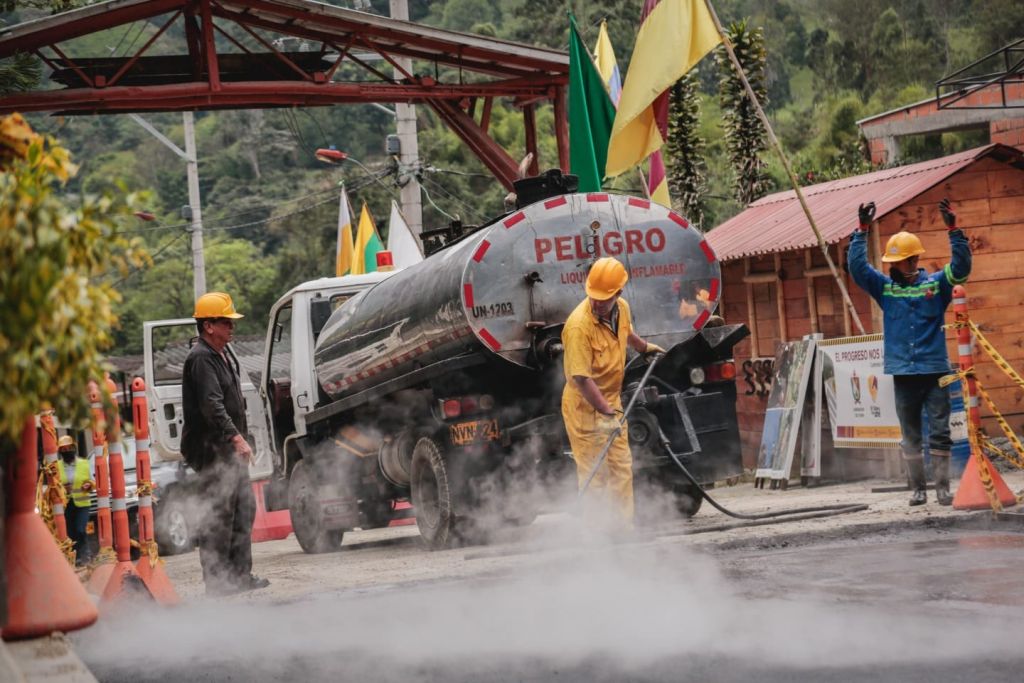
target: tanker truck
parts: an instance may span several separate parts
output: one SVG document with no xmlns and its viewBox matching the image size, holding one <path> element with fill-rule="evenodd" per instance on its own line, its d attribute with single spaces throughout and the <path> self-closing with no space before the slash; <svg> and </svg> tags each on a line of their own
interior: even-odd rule
<svg viewBox="0 0 1024 683">
<path fill-rule="evenodd" d="M 563 381 L 560 333 L 568 314 L 585 298 L 584 285 L 590 263 L 604 255 L 620 258 L 631 274 L 623 295 L 630 302 L 637 333 L 667 349 L 629 417 L 628 434 L 633 454 L 638 510 L 657 499 L 657 513 L 696 514 L 702 499 L 662 447 L 661 432 L 696 479 L 706 485 L 742 473 L 732 347 L 749 333 L 744 325 L 709 326 L 721 291 L 719 264 L 700 232 L 670 210 L 642 199 L 605 193 L 560 194 L 565 185 L 541 176 L 539 198 L 445 245 L 416 266 L 397 271 L 314 280 L 294 287 L 272 306 L 259 370 L 246 372 L 246 408 L 256 450 L 251 475 L 259 484 L 260 514 L 289 509 L 292 527 L 304 552 L 337 550 L 346 531 L 386 526 L 413 515 L 425 544 L 434 549 L 484 539 L 495 526 L 529 524 L 540 510 L 576 495 L 575 469 L 559 410 Z M 181 423 L 180 366 L 195 335 L 193 320 L 147 322 L 146 349 L 154 439 L 165 452 L 175 453 Z M 631 396 L 647 365 L 638 356 L 629 360 L 623 392 Z"/>
<path fill-rule="evenodd" d="M 654 483 L 683 515 L 695 514 L 702 500 L 665 452 L 658 435 L 664 433 L 699 482 L 711 482 L 742 473 L 732 347 L 748 333 L 743 325 L 708 326 L 721 290 L 720 267 L 702 234 L 675 213 L 643 199 L 606 193 L 560 194 L 555 182 L 547 195 L 461 237 L 414 266 L 382 276 L 336 306 L 326 290 L 298 307 L 291 292 L 286 298 L 292 330 L 308 328 L 315 343 L 303 387 L 296 386 L 296 376 L 273 379 L 273 344 L 282 334 L 280 301 L 272 313 L 263 386 L 275 449 L 275 477 L 268 489 L 268 509 L 287 506 L 299 544 L 309 553 L 337 549 L 346 530 L 386 525 L 398 517 L 413 514 L 424 542 L 434 549 L 483 539 L 495 525 L 528 524 L 549 501 L 576 490 L 575 470 L 559 410 L 563 379 L 560 332 L 568 315 L 585 297 L 584 284 L 590 263 L 604 255 L 619 258 L 631 274 L 623 295 L 630 302 L 637 334 L 668 349 L 630 416 L 628 430 L 638 485 Z M 627 368 L 625 392 L 632 391 L 646 366 L 642 358 L 632 358 Z M 294 367 L 301 352 L 292 333 L 289 362 Z"/>
</svg>

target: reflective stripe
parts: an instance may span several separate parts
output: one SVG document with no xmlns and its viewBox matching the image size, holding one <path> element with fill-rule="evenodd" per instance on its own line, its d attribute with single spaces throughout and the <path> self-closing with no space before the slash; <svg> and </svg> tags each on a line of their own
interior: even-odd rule
<svg viewBox="0 0 1024 683">
<path fill-rule="evenodd" d="M 112 511 L 123 511 L 127 509 L 126 500 L 122 498 L 114 499 L 111 506 Z"/>
<path fill-rule="evenodd" d="M 953 301 L 954 304 L 963 305 L 967 304 L 966 303 L 966 298 L 954 298 Z"/>
<path fill-rule="evenodd" d="M 949 283 L 953 285 L 962 284 L 967 281 L 968 277 L 960 278 L 956 278 L 953 274 L 951 264 L 946 264 L 943 270 L 946 277 Z"/>
<path fill-rule="evenodd" d="M 52 453 L 44 454 L 44 463 L 49 464 L 57 460 L 57 452 Z"/>
<path fill-rule="evenodd" d="M 64 505 L 56 503 L 52 504 L 52 513 L 55 515 L 63 515 L 65 511 Z"/>
<path fill-rule="evenodd" d="M 94 409 L 101 409 L 102 407 L 102 402 L 92 402 L 94 403 L 90 403 L 90 407 Z"/>
<path fill-rule="evenodd" d="M 107 496 L 97 496 L 97 506 L 100 508 L 110 508 L 110 498 Z"/>
<path fill-rule="evenodd" d="M 979 404 L 978 397 L 976 396 L 971 396 L 969 400 L 968 405 L 970 408 L 978 408 Z"/>
<path fill-rule="evenodd" d="M 139 507 L 152 507 L 152 500 L 151 496 L 142 496 L 144 497 L 139 497 L 138 502 Z"/>
<path fill-rule="evenodd" d="M 148 450 L 150 446 L 151 440 L 149 439 L 137 439 L 136 442 L 136 450 Z"/>
<path fill-rule="evenodd" d="M 110 455 L 118 454 L 122 454 L 122 448 L 120 442 L 116 442 L 109 445 L 108 451 Z"/>
<path fill-rule="evenodd" d="M 965 345 L 958 345 L 958 352 L 960 356 L 972 356 L 972 348 L 970 344 Z"/>
</svg>

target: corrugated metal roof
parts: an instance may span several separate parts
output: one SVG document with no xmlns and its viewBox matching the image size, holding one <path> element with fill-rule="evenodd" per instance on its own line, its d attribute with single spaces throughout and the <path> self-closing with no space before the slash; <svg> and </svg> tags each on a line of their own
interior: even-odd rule
<svg viewBox="0 0 1024 683">
<path fill-rule="evenodd" d="M 879 219 L 980 158 L 988 155 L 998 148 L 1012 151 L 1019 156 L 1020 152 L 999 144 L 992 144 L 926 162 L 882 170 L 802 188 L 805 198 L 825 241 L 830 244 L 838 242 L 849 235 L 856 227 L 858 205 L 868 201 L 875 201 Z M 722 262 L 754 255 L 783 252 L 817 245 L 817 240 L 794 192 L 790 190 L 766 196 L 753 203 L 744 211 L 710 231 L 706 239 Z"/>
</svg>

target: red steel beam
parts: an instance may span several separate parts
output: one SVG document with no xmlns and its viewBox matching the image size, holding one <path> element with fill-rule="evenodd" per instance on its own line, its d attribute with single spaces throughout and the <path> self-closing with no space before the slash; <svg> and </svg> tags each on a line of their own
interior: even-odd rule
<svg viewBox="0 0 1024 683">
<path fill-rule="evenodd" d="M 183 0 L 151 0 L 150 2 L 114 8 L 97 8 L 95 13 L 71 21 L 49 25 L 42 29 L 19 36 L 6 38 L 0 41 L 0 58 L 9 56 L 17 52 L 30 52 L 43 45 L 58 43 L 90 34 L 106 29 L 153 17 L 182 8 Z"/>
<path fill-rule="evenodd" d="M 83 88 L 52 90 L 10 95 L 0 98 L 0 112 L 26 111 L 84 111 L 112 113 L 138 111 L 160 111 L 170 100 L 178 103 L 170 109 L 176 110 L 188 102 L 190 109 L 221 108 L 228 103 L 244 106 L 324 106 L 332 104 L 385 102 L 421 103 L 436 100 L 459 100 L 469 97 L 491 97 L 530 93 L 532 88 L 525 85 L 514 85 L 504 82 L 455 85 L 431 84 L 342 83 L 336 82 L 319 84 L 302 81 L 251 81 L 247 82 L 222 82 L 220 91 L 212 92 L 206 82 L 171 84 L 152 86 L 120 86 L 102 89 Z M 484 132 L 474 123 L 474 128 Z"/>
<path fill-rule="evenodd" d="M 510 60 L 504 63 L 496 61 L 498 57 L 492 54 L 486 54 L 478 58 L 474 56 L 473 60 L 465 59 L 467 53 L 460 48 L 458 54 L 462 61 L 451 51 L 456 45 L 434 41 L 421 40 L 415 44 L 409 42 L 407 34 L 389 32 L 383 36 L 374 34 L 374 38 L 387 37 L 401 44 L 375 47 L 405 57 L 438 63 L 448 66 L 459 67 L 481 73 L 503 76 L 531 76 L 537 73 L 536 69 Z M 214 5 L 214 15 L 233 21 L 259 27 L 289 35 L 330 42 L 353 33 L 360 33 L 366 26 L 355 26 L 348 22 L 334 22 L 336 31 L 332 32 L 325 26 L 317 30 L 296 24 L 272 20 Z M 419 46 L 434 47 L 440 51 L 436 53 L 415 48 Z M 567 65 L 562 77 L 567 81 L 568 71 Z M 310 18 L 300 13 L 301 18 Z M 471 55 L 480 51 L 470 51 Z"/>
<path fill-rule="evenodd" d="M 553 90 L 554 108 L 554 120 L 555 134 L 560 168 L 564 173 L 568 173 L 570 169 L 569 138 L 566 109 L 566 87 L 557 85 Z"/>
<path fill-rule="evenodd" d="M 169 20 L 163 24 L 160 28 L 128 61 L 124 63 L 107 84 L 107 87 L 115 85 L 120 79 L 139 59 L 160 36 L 180 17 L 182 13 L 180 10 L 173 14 Z"/>
<path fill-rule="evenodd" d="M 535 176 L 539 174 L 539 156 L 537 145 L 535 110 L 533 104 L 527 104 L 523 109 L 523 114 L 525 134 L 526 152 L 532 155 L 528 170 L 531 176 Z"/>
<path fill-rule="evenodd" d="M 210 0 L 201 0 L 200 6 L 203 46 L 204 44 L 204 55 L 206 59 L 207 73 L 210 89 L 214 91 L 220 91 L 221 85 L 219 67 L 211 11 Z"/>
<path fill-rule="evenodd" d="M 503 185 L 509 190 L 513 190 L 513 182 L 518 178 L 518 170 L 516 162 L 504 149 L 482 131 L 468 114 L 458 107 L 457 102 L 448 100 L 428 99 L 427 103 L 467 145 Z"/>
</svg>

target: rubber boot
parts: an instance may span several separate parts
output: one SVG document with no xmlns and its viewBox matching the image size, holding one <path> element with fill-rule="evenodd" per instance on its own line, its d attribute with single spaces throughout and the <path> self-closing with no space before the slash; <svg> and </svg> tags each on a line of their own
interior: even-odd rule
<svg viewBox="0 0 1024 683">
<path fill-rule="evenodd" d="M 926 494 L 926 478 L 923 459 L 921 458 L 911 459 L 906 461 L 910 483 L 913 490 L 913 493 L 909 501 L 909 506 L 917 506 L 925 504 L 927 499 Z"/>
<path fill-rule="evenodd" d="M 941 505 L 948 506 L 952 504 L 953 498 L 949 490 L 949 479 L 950 457 L 933 457 L 932 461 L 935 478 L 935 489 L 937 502 Z"/>
</svg>

